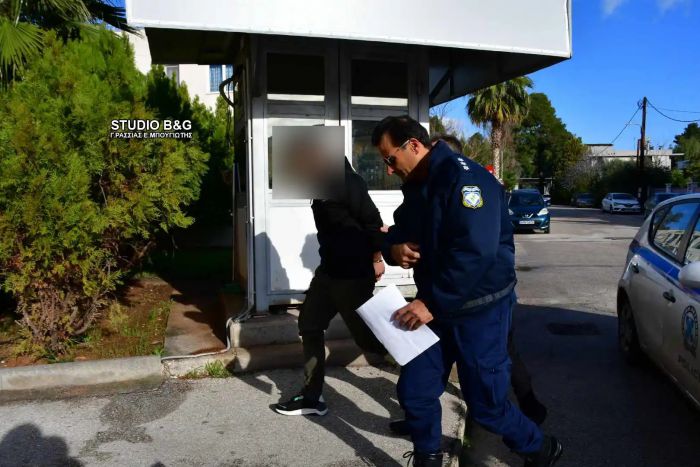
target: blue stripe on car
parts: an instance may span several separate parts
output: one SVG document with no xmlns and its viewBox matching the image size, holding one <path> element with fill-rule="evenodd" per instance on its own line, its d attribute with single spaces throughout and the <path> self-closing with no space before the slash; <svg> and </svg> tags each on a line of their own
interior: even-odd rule
<svg viewBox="0 0 700 467">
<path fill-rule="evenodd" d="M 632 251 L 637 254 L 647 261 L 653 268 L 675 286 L 696 300 L 700 300 L 700 289 L 690 289 L 686 287 L 679 282 L 678 277 L 680 271 L 680 267 L 667 258 L 651 249 L 651 248 L 639 246 Z"/>
</svg>

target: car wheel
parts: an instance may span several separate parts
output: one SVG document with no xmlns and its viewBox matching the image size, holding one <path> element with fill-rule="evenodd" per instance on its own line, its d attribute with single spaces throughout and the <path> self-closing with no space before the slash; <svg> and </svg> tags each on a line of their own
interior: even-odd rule
<svg viewBox="0 0 700 467">
<path fill-rule="evenodd" d="M 548 227 L 545 229 L 543 231 L 544 234 L 549 234 L 550 232 L 551 227 L 552 226 Z"/>
<path fill-rule="evenodd" d="M 629 301 L 625 300 L 621 305 L 618 311 L 618 341 L 619 347 L 626 361 L 630 364 L 638 364 L 642 357 L 642 351 L 640 345 L 632 308 Z"/>
</svg>

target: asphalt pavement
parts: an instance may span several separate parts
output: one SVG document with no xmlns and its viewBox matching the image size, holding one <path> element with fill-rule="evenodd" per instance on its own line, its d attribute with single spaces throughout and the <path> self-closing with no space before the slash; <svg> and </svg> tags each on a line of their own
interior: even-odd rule
<svg viewBox="0 0 700 467">
<path fill-rule="evenodd" d="M 616 298 L 617 282 L 624 268 L 628 245 L 642 221 L 641 215 L 604 215 L 600 210 L 552 207 L 552 234 L 516 234 L 519 306 L 513 314 L 517 347 L 533 377 L 533 384 L 539 397 L 549 409 L 549 416 L 543 427 L 545 431 L 556 435 L 564 443 L 565 454 L 557 465 L 563 467 L 623 466 L 646 467 L 700 467 L 700 411 L 689 403 L 662 372 L 650 364 L 630 367 L 620 358 L 616 342 Z M 473 428 L 473 442 L 476 447 L 475 464 L 487 466 L 521 465 L 520 461 L 506 450 L 497 437 L 478 428 Z"/>
</svg>

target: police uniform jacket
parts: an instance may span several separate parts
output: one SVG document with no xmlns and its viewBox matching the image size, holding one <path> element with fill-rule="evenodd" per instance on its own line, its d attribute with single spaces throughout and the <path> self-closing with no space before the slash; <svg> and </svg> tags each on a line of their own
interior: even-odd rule
<svg viewBox="0 0 700 467">
<path fill-rule="evenodd" d="M 453 320 L 482 309 L 511 294 L 515 284 L 513 229 L 508 215 L 504 188 L 485 168 L 470 159 L 451 151 L 447 144 L 440 141 L 432 149 L 423 162 L 425 175 L 416 180 L 410 177 L 402 186 L 404 200 L 394 213 L 394 224 L 386 236 L 383 248 L 384 257 L 390 264 L 394 264 L 390 252 L 391 245 L 410 241 L 420 245 L 420 259 L 414 268 L 414 279 L 418 290 L 417 295 L 426 305 L 437 321 Z"/>
</svg>

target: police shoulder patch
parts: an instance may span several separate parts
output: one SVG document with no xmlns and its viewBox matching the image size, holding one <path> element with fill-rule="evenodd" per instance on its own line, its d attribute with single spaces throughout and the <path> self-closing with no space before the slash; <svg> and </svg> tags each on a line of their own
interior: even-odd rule
<svg viewBox="0 0 700 467">
<path fill-rule="evenodd" d="M 461 190 L 462 198 L 462 203 L 465 207 L 473 209 L 479 208 L 483 206 L 484 202 L 482 195 L 481 190 L 478 186 L 463 186 Z"/>
</svg>

